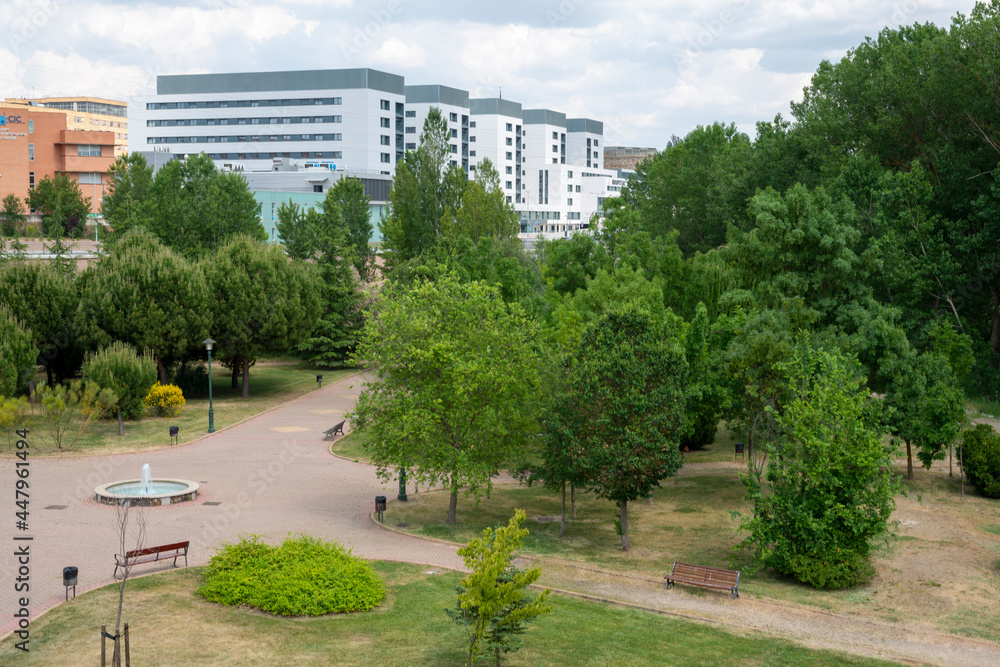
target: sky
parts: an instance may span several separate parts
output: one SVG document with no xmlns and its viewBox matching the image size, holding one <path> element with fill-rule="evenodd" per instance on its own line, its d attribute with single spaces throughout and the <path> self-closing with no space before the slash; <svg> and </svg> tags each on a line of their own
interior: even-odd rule
<svg viewBox="0 0 1000 667">
<path fill-rule="evenodd" d="M 946 28 L 957 13 L 968 14 L 975 0 L 507 0 L 491 3 L 453 0 L 168 0 L 141 2 L 97 0 L 0 0 L 0 97 L 83 95 L 122 99 L 155 91 L 156 75 L 368 67 L 406 76 L 406 84 L 440 84 L 468 90 L 473 97 L 502 97 L 522 103 L 525 108 L 547 108 L 604 122 L 605 145 L 664 147 L 671 138 L 715 121 L 732 122 L 753 138 L 755 122 L 790 115 L 790 102 L 799 99 L 821 61 L 842 59 L 849 50 L 888 27 L 929 22 Z"/>
</svg>

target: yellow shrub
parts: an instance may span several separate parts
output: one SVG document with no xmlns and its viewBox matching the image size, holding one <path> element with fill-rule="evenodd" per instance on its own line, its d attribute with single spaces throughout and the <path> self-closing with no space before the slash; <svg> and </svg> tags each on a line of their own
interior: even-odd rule
<svg viewBox="0 0 1000 667">
<path fill-rule="evenodd" d="M 158 382 L 152 386 L 144 400 L 144 404 L 150 412 L 162 417 L 174 417 L 179 416 L 186 402 L 181 389 L 174 385 L 162 385 Z"/>
</svg>

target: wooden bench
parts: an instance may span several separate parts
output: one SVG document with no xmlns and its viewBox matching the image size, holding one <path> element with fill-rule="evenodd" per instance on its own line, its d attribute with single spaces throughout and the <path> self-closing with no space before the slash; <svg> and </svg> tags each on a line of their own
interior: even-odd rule
<svg viewBox="0 0 1000 667">
<path fill-rule="evenodd" d="M 704 566 L 677 561 L 674 562 L 671 574 L 665 576 L 666 582 L 665 588 L 668 589 L 676 583 L 681 583 L 691 585 L 731 591 L 731 598 L 739 598 L 738 587 L 740 572 L 732 570 Z"/>
<path fill-rule="evenodd" d="M 342 421 L 330 429 L 324 432 L 325 436 L 324 440 L 333 440 L 338 433 L 344 436 L 344 432 L 343 428 L 347 420 Z"/>
<path fill-rule="evenodd" d="M 187 566 L 187 556 L 189 545 L 189 541 L 182 542 L 130 551 L 123 556 L 115 553 L 116 564 L 113 576 L 117 579 L 118 570 L 127 566 L 148 563 L 173 558 L 175 568 L 177 564 L 177 558 L 183 556 L 185 560 L 185 566 Z"/>
</svg>

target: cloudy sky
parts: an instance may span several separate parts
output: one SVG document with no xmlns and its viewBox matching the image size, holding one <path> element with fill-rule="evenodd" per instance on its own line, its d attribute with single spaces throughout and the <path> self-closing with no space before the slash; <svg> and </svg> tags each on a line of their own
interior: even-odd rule
<svg viewBox="0 0 1000 667">
<path fill-rule="evenodd" d="M 975 0 L 506 0 L 491 3 L 453 0 L 177 0 L 120 3 L 113 0 L 0 0 L 0 96 L 91 95 L 121 99 L 154 90 L 157 74 L 369 67 L 404 75 L 408 84 L 442 84 L 468 90 L 475 97 L 502 96 L 522 103 L 526 108 L 545 107 L 605 121 L 606 144 L 662 147 L 675 134 L 683 136 L 697 125 L 717 121 L 734 122 L 753 137 L 754 122 L 789 114 L 789 101 L 800 99 L 802 90 L 822 59 L 839 60 L 852 47 L 888 26 L 929 22 L 946 27 L 957 12 L 968 14 Z"/>
</svg>

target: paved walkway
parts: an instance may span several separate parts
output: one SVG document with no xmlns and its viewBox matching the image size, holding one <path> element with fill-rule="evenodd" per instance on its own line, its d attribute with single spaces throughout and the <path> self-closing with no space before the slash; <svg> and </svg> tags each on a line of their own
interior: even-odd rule
<svg viewBox="0 0 1000 667">
<path fill-rule="evenodd" d="M 147 545 L 191 540 L 190 565 L 205 564 L 221 542 L 237 540 L 240 535 L 259 534 L 274 542 L 289 534 L 304 533 L 336 540 L 367 558 L 404 561 L 456 569 L 462 566 L 454 546 L 384 530 L 370 521 L 375 495 L 396 496 L 396 483 L 378 481 L 371 467 L 330 456 L 322 434 L 353 406 L 360 389 L 360 376 L 354 376 L 190 445 L 147 453 L 72 459 L 39 459 L 31 462 L 30 531 L 16 531 L 13 491 L 2 494 L 9 507 L 1 528 L 0 637 L 15 629 L 11 620 L 17 598 L 27 595 L 33 617 L 62 601 L 61 568 L 70 565 L 80 567 L 79 593 L 112 582 L 117 539 L 114 527 L 115 509 L 92 501 L 95 486 L 116 480 L 137 478 L 143 463 L 149 463 L 154 477 L 180 478 L 200 482 L 203 494 L 196 502 L 147 510 Z M 919 627 L 917 620 L 905 625 L 880 622 L 859 616 L 831 613 L 787 603 L 746 597 L 735 603 L 723 595 L 693 595 L 683 591 L 664 592 L 660 580 L 616 576 L 597 569 L 543 560 L 544 584 L 730 627 L 734 632 L 755 632 L 785 637 L 815 648 L 830 648 L 906 662 L 954 665 L 1000 664 L 999 644 L 948 635 Z M 13 586 L 18 569 L 14 537 L 30 535 L 30 593 L 16 593 Z M 0 488 L 11 489 L 16 478 L 14 460 L 0 460 Z M 141 566 L 142 574 L 171 567 Z M 727 468 L 731 466 L 706 464 L 706 468 Z"/>
</svg>

